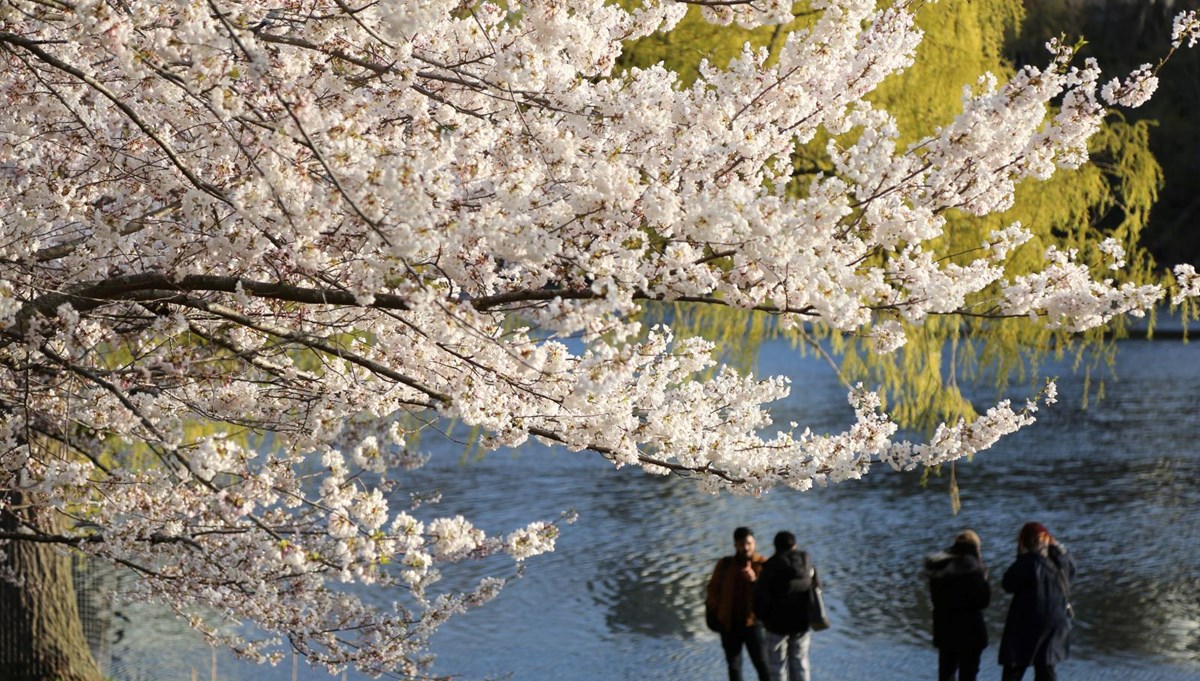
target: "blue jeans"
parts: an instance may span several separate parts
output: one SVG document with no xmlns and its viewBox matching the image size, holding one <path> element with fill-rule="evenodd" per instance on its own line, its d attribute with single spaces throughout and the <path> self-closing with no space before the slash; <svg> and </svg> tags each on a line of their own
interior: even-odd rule
<svg viewBox="0 0 1200 681">
<path fill-rule="evenodd" d="M 743 646 L 748 653 L 752 664 L 756 670 L 759 681 L 768 681 L 768 673 L 765 656 L 764 635 L 764 630 L 761 625 L 756 624 L 748 627 L 737 627 L 733 632 L 721 632 L 721 641 L 727 663 L 730 681 L 742 681 L 741 666 L 741 655 Z"/>
<path fill-rule="evenodd" d="M 771 681 L 782 681 L 786 678 L 790 681 L 810 681 L 809 650 L 811 635 L 809 631 L 793 634 L 777 634 L 767 631 L 766 635 L 768 666 Z"/>
</svg>

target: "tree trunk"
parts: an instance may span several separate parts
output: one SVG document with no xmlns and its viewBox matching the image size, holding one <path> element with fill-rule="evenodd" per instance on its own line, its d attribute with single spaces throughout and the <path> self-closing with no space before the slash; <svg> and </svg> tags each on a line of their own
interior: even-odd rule
<svg viewBox="0 0 1200 681">
<path fill-rule="evenodd" d="M 23 541 L 14 541 L 0 547 L 6 555 L 0 562 L 0 681 L 100 681 L 102 677 L 87 645 L 77 605 L 70 556 L 62 547 L 52 544 Z M 18 514 L 27 521 L 35 517 L 34 511 L 22 510 L 22 494 L 9 492 L 7 496 L 14 511 L 0 509 L 0 533 L 19 532 Z M 41 517 L 41 529 L 53 532 L 54 521 Z"/>
</svg>

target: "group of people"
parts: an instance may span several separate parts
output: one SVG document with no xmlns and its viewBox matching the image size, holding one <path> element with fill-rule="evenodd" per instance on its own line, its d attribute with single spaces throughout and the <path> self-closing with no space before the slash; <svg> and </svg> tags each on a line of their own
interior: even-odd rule
<svg viewBox="0 0 1200 681">
<path fill-rule="evenodd" d="M 710 627 L 719 631 L 730 681 L 740 681 L 743 649 L 761 681 L 810 681 L 808 653 L 810 640 L 809 606 L 813 590 L 820 585 L 811 557 L 797 548 L 795 535 L 781 531 L 774 536 L 774 554 L 769 560 L 756 551 L 756 540 L 750 528 L 738 527 L 733 534 L 735 554 L 719 559 L 707 584 L 706 611 Z M 1002 681 L 1021 681 L 1029 667 L 1034 667 L 1034 681 L 1056 681 L 1055 665 L 1068 656 L 1071 622 L 1070 585 L 1076 571 L 1073 559 L 1042 524 L 1026 523 L 1018 533 L 1016 559 L 1003 574 L 1002 588 L 1012 596 L 999 651 Z M 988 640 L 984 612 L 992 598 L 978 534 L 968 529 L 958 534 L 950 547 L 926 559 L 925 566 L 933 608 L 933 642 L 938 651 L 938 681 L 975 681 Z"/>
<path fill-rule="evenodd" d="M 1029 667 L 1034 667 L 1034 681 L 1056 681 L 1055 665 L 1067 657 L 1069 650 L 1068 634 L 1071 627 L 1070 585 L 1075 573 L 1074 560 L 1042 524 L 1031 522 L 1025 524 L 1018 533 L 1016 558 L 1004 573 L 1001 584 L 1004 590 L 1012 595 L 999 650 L 999 662 L 1002 667 L 1002 681 L 1021 681 Z M 982 652 L 987 645 L 987 633 L 983 611 L 990 603 L 990 589 L 978 534 L 968 529 L 957 535 L 951 547 L 925 560 L 933 607 L 933 642 L 939 652 L 938 681 L 976 681 Z"/>
<path fill-rule="evenodd" d="M 757 552 L 754 533 L 747 527 L 738 527 L 733 534 L 735 553 L 719 560 L 708 583 L 706 597 L 706 610 L 711 626 L 719 631 L 731 681 L 741 681 L 742 653 L 745 649 L 760 681 L 809 681 L 808 655 L 810 639 L 809 606 L 813 590 L 819 586 L 819 579 L 811 558 L 797 547 L 795 534 L 784 531 L 775 534 L 774 553 L 769 560 Z"/>
</svg>

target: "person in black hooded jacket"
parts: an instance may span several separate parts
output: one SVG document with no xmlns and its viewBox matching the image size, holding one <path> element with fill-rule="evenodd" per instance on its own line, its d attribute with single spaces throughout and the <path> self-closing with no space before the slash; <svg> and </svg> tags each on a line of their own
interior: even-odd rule
<svg viewBox="0 0 1200 681">
<path fill-rule="evenodd" d="M 754 598 L 755 614 L 766 630 L 768 672 L 772 681 L 783 681 L 786 669 L 788 681 L 810 681 L 809 652 L 810 640 L 808 614 L 809 591 L 818 583 L 814 566 L 807 553 L 796 548 L 796 538 L 791 532 L 778 532 L 774 539 L 775 553 L 766 562 L 755 589 Z"/>
<path fill-rule="evenodd" d="M 987 644 L 987 634 L 983 611 L 990 603 L 990 588 L 982 559 L 980 538 L 974 531 L 967 529 L 957 535 L 952 546 L 926 559 L 925 568 L 929 583 L 933 608 L 933 643 L 939 652 L 938 681 L 954 681 L 957 675 L 958 681 L 975 681 L 979 670 L 981 655 Z"/>
</svg>

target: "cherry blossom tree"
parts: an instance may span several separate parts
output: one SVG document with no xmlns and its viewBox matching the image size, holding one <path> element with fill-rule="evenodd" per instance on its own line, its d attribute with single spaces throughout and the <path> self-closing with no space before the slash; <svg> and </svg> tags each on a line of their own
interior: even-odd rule
<svg viewBox="0 0 1200 681">
<path fill-rule="evenodd" d="M 1111 104 L 1137 105 L 1155 88 L 1154 66 L 1105 81 L 1094 62 L 1072 65 L 1072 48 L 1052 41 L 1044 66 L 1024 68 L 1006 83 L 986 74 L 963 96 L 961 116 L 915 144 L 899 144 L 896 120 L 867 97 L 885 78 L 909 66 L 921 35 L 912 22 L 916 1 L 811 0 L 811 27 L 788 34 L 774 59 L 749 48 L 729 65 L 704 64 L 690 86 L 664 67 L 615 69 L 624 42 L 672 28 L 687 5 L 657 0 L 619 5 L 593 0 L 511 2 L 296 0 L 3 0 L 0 4 L 0 330 L 0 609 L 15 614 L 0 659 L 21 678 L 94 678 L 61 628 L 31 615 L 30 600 L 65 592 L 37 587 L 71 550 L 130 569 L 140 579 L 128 597 L 164 601 L 207 635 L 253 658 L 279 659 L 279 640 L 318 664 L 419 677 L 425 669 L 427 638 L 447 618 L 492 598 L 505 580 L 493 577 L 460 594 L 436 588 L 443 565 L 503 553 L 518 563 L 553 548 L 561 519 L 543 519 L 492 537 L 465 520 L 398 506 L 387 490 L 423 458 L 415 436 L 448 419 L 478 428 L 488 449 L 518 447 L 531 438 L 652 473 L 689 475 L 707 489 L 759 493 L 779 484 L 796 489 L 861 477 L 876 463 L 904 470 L 969 456 L 1032 421 L 1040 400 L 1054 401 L 1053 384 L 1021 406 L 1002 401 L 973 421 L 944 424 L 925 442 L 900 441 L 877 393 L 858 386 L 847 395 L 857 418 L 838 434 L 771 423 L 768 406 L 789 391 L 784 378 L 748 376 L 715 364 L 713 343 L 639 322 L 638 310 L 655 300 L 760 311 L 784 329 L 814 325 L 869 338 L 879 354 L 897 350 L 910 330 L 943 315 L 1018 317 L 1062 331 L 1081 331 L 1148 309 L 1172 292 L 1178 301 L 1200 294 L 1200 278 L 1186 265 L 1163 283 L 1121 282 L 1124 250 L 1113 240 L 1096 245 L 1114 271 L 1092 272 L 1076 251 L 1048 247 L 1037 270 L 1015 273 L 1005 266 L 1030 233 L 1015 223 L 951 259 L 937 252 L 950 210 L 982 215 L 1006 209 L 1019 182 L 1087 162 L 1087 143 Z M 696 1 L 713 21 L 753 25 L 792 20 L 792 2 Z M 821 137 L 833 171 L 796 181 L 790 152 Z M 397 594 L 388 609 L 367 604 L 346 586 L 359 583 Z M 1177 19 L 1174 46 L 1195 42 L 1200 23 L 1193 12 Z M 47 644 L 31 655 L 12 640 Z"/>
</svg>

